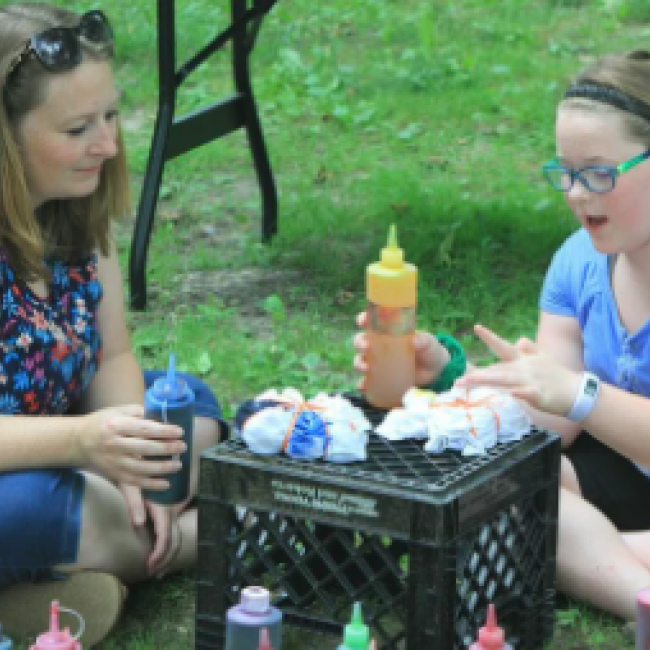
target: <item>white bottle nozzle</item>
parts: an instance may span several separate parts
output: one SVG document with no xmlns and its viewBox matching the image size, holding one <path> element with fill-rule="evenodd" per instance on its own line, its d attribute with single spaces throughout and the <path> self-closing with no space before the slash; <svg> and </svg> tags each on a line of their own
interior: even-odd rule
<svg viewBox="0 0 650 650">
<path fill-rule="evenodd" d="M 253 613 L 263 613 L 268 611 L 270 607 L 270 593 L 266 588 L 257 586 L 250 586 L 242 589 L 240 596 L 240 601 L 243 608 L 247 611 Z"/>
<path fill-rule="evenodd" d="M 64 607 L 60 607 L 59 601 L 53 600 L 50 606 L 50 627 L 48 631 L 38 637 L 36 645 L 30 647 L 34 650 L 43 649 L 47 647 L 65 647 L 70 648 L 70 643 L 74 643 L 76 648 L 81 646 L 77 643 L 83 634 L 85 627 L 85 623 L 83 617 L 77 611 Z M 77 618 L 79 624 L 77 634 L 71 637 L 68 627 L 61 631 L 59 624 L 59 612 L 65 612 L 71 614 Z"/>
<path fill-rule="evenodd" d="M 74 615 L 77 619 L 79 624 L 77 633 L 72 637 L 75 641 L 79 641 L 85 630 L 85 621 L 82 615 L 78 612 L 69 608 L 65 608 L 61 607 L 60 611 L 68 613 Z"/>
</svg>

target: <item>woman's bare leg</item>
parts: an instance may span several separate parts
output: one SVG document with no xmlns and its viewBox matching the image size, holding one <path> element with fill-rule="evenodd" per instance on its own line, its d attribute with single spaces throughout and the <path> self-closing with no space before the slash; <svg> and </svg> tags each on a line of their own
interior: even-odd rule
<svg viewBox="0 0 650 650">
<path fill-rule="evenodd" d="M 125 501 L 117 487 L 102 477 L 86 472 L 86 483 L 82 513 L 82 525 L 80 546 L 77 564 L 60 568 L 67 571 L 92 570 L 111 573 L 127 584 L 149 578 L 146 567 L 146 560 L 152 548 L 152 537 L 147 527 L 135 527 L 131 524 Z M 176 507 L 182 544 L 178 554 L 164 572 L 168 573 L 193 566 L 196 560 L 197 526 L 196 508 L 183 511 L 187 503 Z M 191 496 L 195 495 L 198 483 L 199 457 L 202 451 L 218 442 L 220 431 L 218 423 L 210 418 L 196 418 L 193 445 L 193 459 L 190 476 Z"/>
</svg>

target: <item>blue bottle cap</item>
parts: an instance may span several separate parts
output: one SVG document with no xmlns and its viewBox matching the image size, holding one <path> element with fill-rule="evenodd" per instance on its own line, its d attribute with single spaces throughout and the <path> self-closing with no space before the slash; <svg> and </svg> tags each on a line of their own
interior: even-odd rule
<svg viewBox="0 0 650 650">
<path fill-rule="evenodd" d="M 172 351 L 169 357 L 167 375 L 156 379 L 150 389 L 150 397 L 159 402 L 164 402 L 169 404 L 182 403 L 193 400 L 194 395 L 186 381 L 176 375 L 175 368 L 175 356 Z"/>
</svg>

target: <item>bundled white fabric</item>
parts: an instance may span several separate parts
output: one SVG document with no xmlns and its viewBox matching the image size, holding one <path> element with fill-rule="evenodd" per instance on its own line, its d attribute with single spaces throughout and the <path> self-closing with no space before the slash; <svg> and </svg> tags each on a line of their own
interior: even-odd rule
<svg viewBox="0 0 650 650">
<path fill-rule="evenodd" d="M 412 438 L 417 439 L 428 438 L 423 449 L 432 453 L 441 453 L 447 449 L 459 451 L 464 455 L 482 454 L 499 442 L 503 443 L 518 440 L 529 433 L 531 429 L 530 418 L 518 403 L 509 393 L 485 387 L 479 387 L 469 391 L 456 389 L 437 394 L 422 389 L 410 389 L 403 398 L 404 408 L 391 410 L 375 432 L 393 440 Z"/>
<path fill-rule="evenodd" d="M 366 459 L 366 449 L 371 425 L 361 410 L 352 405 L 350 401 L 340 396 L 331 396 L 321 393 L 307 402 L 296 389 L 286 389 L 281 392 L 269 390 L 257 396 L 253 402 L 276 401 L 282 404 L 265 406 L 248 417 L 238 432 L 251 451 L 260 454 L 277 454 L 283 451 L 294 458 L 309 459 L 323 458 L 332 462 L 352 462 Z"/>
</svg>

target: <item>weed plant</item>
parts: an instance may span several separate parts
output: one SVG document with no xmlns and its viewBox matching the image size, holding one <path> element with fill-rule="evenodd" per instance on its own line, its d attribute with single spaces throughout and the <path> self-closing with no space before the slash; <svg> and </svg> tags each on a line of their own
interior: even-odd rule
<svg viewBox="0 0 650 650">
<path fill-rule="evenodd" d="M 488 358 L 470 332 L 477 320 L 508 337 L 534 336 L 540 282 L 554 251 L 576 225 L 562 201 L 541 179 L 540 165 L 554 154 L 554 110 L 567 81 L 589 60 L 608 51 L 647 46 L 650 33 L 648 0 L 391 0 L 280 0 L 261 27 L 251 64 L 255 93 L 279 193 L 279 231 L 270 245 L 261 244 L 259 194 L 244 134 L 238 132 L 171 161 L 166 167 L 148 259 L 148 311 L 130 314 L 133 344 L 143 366 L 163 367 L 172 347 L 182 368 L 202 376 L 217 392 L 229 418 L 239 402 L 268 387 L 296 386 L 306 393 L 352 387 L 357 382 L 351 367 L 354 317 L 364 306 L 364 269 L 384 245 L 389 225 L 394 222 L 408 259 L 420 267 L 419 327 L 455 334 L 480 363 Z M 117 79 L 124 96 L 121 110 L 136 200 L 141 188 L 156 111 L 156 3 L 152 0 L 60 0 L 60 4 L 79 10 L 102 7 L 115 27 Z M 123 624 L 103 648 L 172 649 L 192 647 L 194 600 L 192 575 L 135 589 Z M 633 646 L 620 635 L 618 622 L 571 602 L 558 615 L 558 639 L 552 647 L 624 648 Z M 230 20 L 227 0 L 176 0 L 178 63 L 183 62 Z M 201 67 L 184 84 L 178 96 L 178 115 L 196 110 L 233 92 L 227 48 Z M 117 231 L 125 275 L 133 220 L 131 216 Z M 307 650 L 305 643 L 284 650 Z"/>
</svg>

